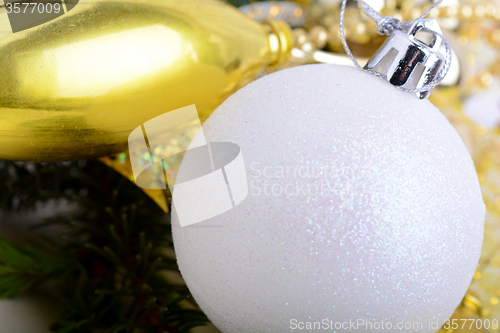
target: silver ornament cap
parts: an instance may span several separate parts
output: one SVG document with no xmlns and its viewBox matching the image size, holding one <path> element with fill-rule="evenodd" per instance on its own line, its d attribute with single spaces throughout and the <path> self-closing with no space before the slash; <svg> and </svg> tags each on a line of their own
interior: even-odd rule
<svg viewBox="0 0 500 333">
<path fill-rule="evenodd" d="M 378 73 L 393 85 L 410 90 L 423 88 L 431 83 L 439 74 L 441 69 L 445 63 L 445 57 L 438 51 L 443 42 L 442 33 L 438 23 L 435 19 L 430 18 L 416 21 L 405 30 L 394 29 L 384 43 L 366 64 L 363 69 Z M 425 32 L 430 33 L 432 37 L 429 43 L 425 43 L 417 38 L 418 32 Z M 417 92 L 417 98 L 424 99 L 430 95 L 431 89 L 421 92 Z"/>
</svg>

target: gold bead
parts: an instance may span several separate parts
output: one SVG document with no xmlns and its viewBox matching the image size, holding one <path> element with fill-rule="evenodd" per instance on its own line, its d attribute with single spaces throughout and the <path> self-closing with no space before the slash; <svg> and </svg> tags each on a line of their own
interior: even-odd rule
<svg viewBox="0 0 500 333">
<path fill-rule="evenodd" d="M 279 16 L 280 11 L 280 7 L 277 5 L 275 5 L 270 8 L 269 13 L 270 18 L 273 18 L 277 16 L 278 14 Z"/>
<path fill-rule="evenodd" d="M 293 15 L 296 17 L 298 17 L 302 16 L 303 12 L 303 9 L 299 7 L 298 7 L 293 11 Z"/>
<path fill-rule="evenodd" d="M 491 73 L 487 71 L 485 71 L 479 76 L 481 88 L 482 87 L 488 87 L 493 81 L 493 77 Z"/>
<path fill-rule="evenodd" d="M 402 21 L 403 19 L 402 15 L 398 12 L 395 13 L 391 16 L 397 19 L 397 20 Z"/>
<path fill-rule="evenodd" d="M 496 6 L 495 5 L 491 12 L 492 18 L 498 21 L 500 21 L 500 8 L 499 8 Z"/>
<path fill-rule="evenodd" d="M 477 19 L 481 19 L 485 17 L 486 11 L 485 7 L 480 5 L 476 5 L 473 10 L 474 18 Z"/>
<path fill-rule="evenodd" d="M 340 33 L 340 27 L 339 23 L 337 23 L 330 26 L 328 36 L 328 42 L 329 48 L 330 48 L 334 51 L 339 51 L 342 47 L 342 41 Z"/>
<path fill-rule="evenodd" d="M 411 8 L 409 7 L 402 7 L 400 11 L 400 13 L 403 19 L 403 21 L 407 21 L 411 19 L 410 16 Z M 381 14 L 385 16 L 387 15 Z"/>
<path fill-rule="evenodd" d="M 385 3 L 384 8 L 390 9 L 392 10 L 396 9 L 398 2 L 397 0 L 385 0 Z"/>
<path fill-rule="evenodd" d="M 299 48 L 307 42 L 308 42 L 309 38 L 307 33 L 304 29 L 300 28 L 295 28 L 297 29 L 293 29 L 293 33 L 295 44 L 298 48 Z"/>
<path fill-rule="evenodd" d="M 372 20 L 368 20 L 365 25 L 367 33 L 371 36 L 381 36 L 377 33 L 376 28 L 376 23 Z M 402 21 L 402 18 L 398 20 Z"/>
<path fill-rule="evenodd" d="M 315 48 L 313 44 L 309 41 L 305 43 L 304 43 L 301 48 L 302 50 L 303 51 L 307 53 L 311 53 L 313 52 Z"/>
<path fill-rule="evenodd" d="M 410 0 L 403 0 L 401 3 L 401 10 L 409 10 L 415 7 L 415 5 L 414 1 Z M 385 15 L 384 13 L 383 15 Z"/>
<path fill-rule="evenodd" d="M 403 10 L 397 10 L 390 8 L 385 8 L 385 6 L 381 12 L 382 17 L 383 16 L 388 16 L 393 17 L 401 21 L 403 17 L 402 12 L 403 14 Z M 368 22 L 372 21 L 370 18 L 363 22 Z M 407 12 L 411 9 L 416 9 L 413 7 L 405 11 Z"/>
<path fill-rule="evenodd" d="M 466 37 L 469 41 L 470 44 L 473 41 L 477 41 L 481 35 L 484 35 L 484 30 L 481 25 L 477 24 L 477 21 L 465 20 L 461 22 L 461 27 L 459 35 L 460 36 Z"/>
<path fill-rule="evenodd" d="M 265 14 L 263 10 L 262 9 L 257 7 L 254 12 L 255 16 L 259 20 L 263 20 L 265 18 Z"/>
<path fill-rule="evenodd" d="M 354 30 L 354 36 L 352 37 L 353 41 L 354 41 L 361 44 L 365 44 L 369 42 L 370 41 L 370 37 L 368 33 L 367 32 L 366 25 L 362 22 L 358 22 L 355 27 Z"/>
<path fill-rule="evenodd" d="M 357 22 L 354 29 L 356 35 L 360 35 L 366 33 L 366 31 L 365 24 L 362 22 Z"/>
<path fill-rule="evenodd" d="M 452 18 L 458 15 L 458 10 L 457 6 L 446 6 L 448 7 L 444 7 L 440 8 L 440 16 L 444 18 Z"/>
<path fill-rule="evenodd" d="M 491 31 L 490 31 L 488 35 L 488 40 L 491 45 L 496 46 L 500 45 L 500 29 L 495 29 Z"/>
<path fill-rule="evenodd" d="M 492 3 L 490 3 L 485 6 L 485 12 L 486 12 L 485 16 L 488 18 L 492 19 L 496 19 L 498 11 L 498 9 L 496 5 Z"/>
<path fill-rule="evenodd" d="M 312 3 L 308 8 L 308 12 L 310 13 L 312 17 L 319 17 L 323 16 L 324 12 L 324 7 L 321 5 L 317 3 Z"/>
<path fill-rule="evenodd" d="M 439 9 L 437 8 L 433 8 L 429 13 L 429 15 L 428 16 L 432 18 L 438 18 L 439 16 Z"/>
<path fill-rule="evenodd" d="M 328 14 L 323 17 L 323 24 L 327 27 L 331 27 L 333 24 L 338 23 L 339 19 L 337 14 Z"/>
<path fill-rule="evenodd" d="M 439 16 L 442 18 L 448 18 L 450 17 L 448 9 L 450 7 L 443 7 L 439 8 Z"/>
<path fill-rule="evenodd" d="M 310 37 L 312 42 L 315 46 L 318 49 L 322 49 L 325 47 L 328 40 L 328 31 L 322 26 L 314 26 L 310 31 Z"/>
<path fill-rule="evenodd" d="M 468 43 L 469 39 L 465 36 L 461 35 L 462 36 L 458 36 L 457 40 L 459 44 L 461 47 L 465 47 Z"/>
<path fill-rule="evenodd" d="M 500 61 L 498 61 L 494 62 L 491 66 L 491 73 L 497 76 L 500 76 Z"/>
<path fill-rule="evenodd" d="M 411 20 L 417 19 L 422 13 L 422 10 L 419 8 L 415 7 L 410 10 L 409 15 Z"/>
<path fill-rule="evenodd" d="M 473 13 L 473 10 L 471 6 L 467 5 L 463 5 L 461 8 L 460 13 L 460 18 L 464 19 L 468 19 L 472 17 Z"/>
<path fill-rule="evenodd" d="M 345 17 L 344 26 L 344 30 L 346 38 L 346 39 L 350 39 L 351 38 L 355 35 L 355 31 L 357 23 L 360 21 L 360 17 L 352 14 L 352 10 L 350 15 Z M 340 28 L 339 26 L 339 30 L 340 32 Z"/>
</svg>

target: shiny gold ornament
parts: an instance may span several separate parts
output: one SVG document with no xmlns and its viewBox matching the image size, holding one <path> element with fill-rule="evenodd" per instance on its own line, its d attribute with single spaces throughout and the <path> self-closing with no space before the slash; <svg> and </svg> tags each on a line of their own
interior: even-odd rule
<svg viewBox="0 0 500 333">
<path fill-rule="evenodd" d="M 291 48 L 292 38 L 290 29 L 282 22 L 258 23 L 249 19 L 230 6 L 218 1 L 200 0 L 81 0 L 74 9 L 54 20 L 24 31 L 12 34 L 5 7 L 0 8 L 0 107 L 0 159 L 40 161 L 44 162 L 96 158 L 126 151 L 128 136 L 132 130 L 153 117 L 184 106 L 195 104 L 202 119 L 207 117 L 214 108 L 233 92 L 246 83 L 269 64 L 282 61 Z"/>
<path fill-rule="evenodd" d="M 321 49 L 324 48 L 327 43 L 328 39 L 328 32 L 325 27 L 320 26 L 316 26 L 311 29 L 310 33 L 311 39 L 314 45 L 317 49 Z"/>
</svg>

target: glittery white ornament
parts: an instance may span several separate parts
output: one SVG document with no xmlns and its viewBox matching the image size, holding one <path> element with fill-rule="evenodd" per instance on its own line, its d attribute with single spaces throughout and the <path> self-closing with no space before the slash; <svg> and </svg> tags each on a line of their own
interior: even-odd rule
<svg viewBox="0 0 500 333">
<path fill-rule="evenodd" d="M 210 142 L 231 142 L 240 146 L 248 176 L 249 194 L 243 202 L 225 213 L 200 223 L 181 228 L 174 209 L 172 216 L 173 237 L 179 266 L 188 287 L 203 310 L 223 333 L 318 331 L 357 332 L 393 331 L 412 332 L 436 332 L 459 304 L 473 276 L 481 250 L 485 209 L 473 163 L 461 139 L 445 117 L 428 100 L 419 100 L 412 94 L 400 91 L 379 78 L 354 68 L 332 65 L 307 65 L 280 71 L 257 80 L 235 93 L 212 114 L 202 128 Z M 179 172 L 189 166 L 183 163 Z"/>
</svg>

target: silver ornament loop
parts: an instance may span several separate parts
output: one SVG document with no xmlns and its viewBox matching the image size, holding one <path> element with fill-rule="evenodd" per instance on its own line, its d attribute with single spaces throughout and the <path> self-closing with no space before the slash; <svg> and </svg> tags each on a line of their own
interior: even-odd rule
<svg viewBox="0 0 500 333">
<path fill-rule="evenodd" d="M 376 28 L 378 33 L 382 35 L 388 35 L 394 31 L 396 29 L 398 29 L 398 26 L 400 22 L 399 20 L 393 17 L 387 16 L 383 17 L 381 17 L 376 23 Z"/>
<path fill-rule="evenodd" d="M 411 21 L 401 22 L 393 17 L 384 17 L 377 12 L 363 0 L 357 0 L 362 11 L 377 23 L 377 33 L 390 36 L 363 69 L 354 57 L 346 41 L 344 29 L 344 19 L 347 0 L 342 0 L 340 16 L 340 30 L 342 42 L 346 53 L 357 67 L 385 79 L 399 89 L 408 92 L 417 94 L 418 98 L 423 99 L 428 97 L 432 89 L 442 81 L 450 69 L 452 53 L 451 48 L 442 34 L 436 19 L 423 19 L 433 9 L 443 1 L 438 0 L 418 18 Z M 420 31 L 430 32 L 434 38 L 429 45 L 417 40 L 416 35 Z M 445 58 L 439 53 L 438 49 L 441 42 L 444 44 L 446 52 Z M 383 57 L 385 62 L 381 69 L 376 67 Z M 399 76 L 396 80 L 393 75 Z M 389 63 L 391 59 L 393 63 Z"/>
<path fill-rule="evenodd" d="M 375 55 L 365 65 L 364 69 L 372 73 L 376 73 L 397 87 L 416 92 L 418 97 L 422 99 L 428 96 L 432 87 L 439 79 L 439 74 L 445 62 L 443 55 L 438 51 L 444 40 L 441 34 L 441 30 L 435 19 L 426 19 L 414 22 L 407 30 L 394 30 L 387 39 Z M 429 33 L 432 37 L 431 41 L 427 43 L 422 41 L 417 38 L 417 34 L 424 31 Z M 416 91 L 420 89 L 425 91 Z"/>
</svg>

